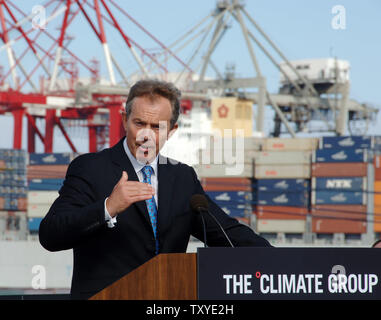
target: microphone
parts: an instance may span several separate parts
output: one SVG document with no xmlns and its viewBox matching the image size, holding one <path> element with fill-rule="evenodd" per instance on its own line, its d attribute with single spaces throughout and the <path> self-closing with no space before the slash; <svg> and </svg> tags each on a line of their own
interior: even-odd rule
<svg viewBox="0 0 381 320">
<path fill-rule="evenodd" d="M 200 212 L 202 220 L 204 231 L 204 243 L 206 247 L 206 228 L 205 223 L 202 212 L 207 212 L 209 215 L 214 220 L 221 230 L 228 242 L 229 242 L 230 246 L 234 248 L 234 246 L 221 225 L 214 215 L 208 210 L 209 205 L 207 199 L 204 195 L 200 194 L 196 194 L 191 197 L 190 205 L 192 210 L 199 212 Z"/>
</svg>

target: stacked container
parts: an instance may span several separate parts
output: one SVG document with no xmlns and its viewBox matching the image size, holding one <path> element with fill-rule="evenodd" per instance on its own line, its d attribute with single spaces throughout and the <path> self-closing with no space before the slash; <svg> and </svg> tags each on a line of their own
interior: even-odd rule
<svg viewBox="0 0 381 320">
<path fill-rule="evenodd" d="M 374 208 L 373 213 L 374 211 L 374 232 L 379 233 L 381 233 L 381 155 L 378 154 L 374 156 Z"/>
<path fill-rule="evenodd" d="M 249 224 L 249 219 L 251 212 L 251 204 L 252 200 L 251 195 L 252 193 L 251 180 L 247 178 L 215 178 L 209 177 L 211 178 L 202 178 L 201 183 L 206 194 L 223 210 L 230 216 L 237 218 L 240 221 Z"/>
<path fill-rule="evenodd" d="M 313 155 L 312 174 L 311 208 L 312 222 L 312 231 L 318 235 L 325 234 L 331 235 L 336 234 L 355 234 L 359 235 L 367 232 L 366 216 L 367 212 L 367 170 L 368 150 L 372 148 L 372 141 L 371 137 L 360 137 L 351 136 L 347 137 L 325 137 L 321 138 L 319 148 Z"/>
<path fill-rule="evenodd" d="M 310 185 L 311 153 L 317 146 L 318 140 L 314 138 L 300 138 L 292 139 L 270 138 L 264 140 L 263 147 L 263 151 L 256 156 L 254 165 L 256 189 L 253 193 L 254 205 L 254 212 L 256 215 L 256 229 L 259 233 L 292 234 L 299 234 L 301 237 L 306 231 L 306 217 L 309 205 Z"/>
<path fill-rule="evenodd" d="M 58 191 L 61 187 L 69 164 L 73 157 L 71 153 L 44 153 L 38 154 L 34 153 L 29 155 L 28 174 L 28 224 L 30 233 L 34 234 L 38 232 L 39 226 L 42 219 L 47 213 L 51 205 L 58 196 Z"/>
<path fill-rule="evenodd" d="M 199 177 L 228 177 L 251 178 L 253 177 L 253 159 L 259 151 L 261 147 L 262 140 L 258 138 L 245 138 L 241 137 L 233 138 L 210 137 L 207 142 L 206 147 L 199 151 L 199 164 L 195 165 L 194 167 Z"/>
<path fill-rule="evenodd" d="M 253 158 L 259 152 L 262 140 L 258 138 L 240 138 L 211 138 L 208 142 L 206 148 L 200 150 L 199 161 L 199 165 L 194 166 L 198 176 L 208 196 L 215 202 L 229 215 L 236 218 L 241 221 L 248 224 L 251 213 L 252 191 L 251 180 L 253 176 Z"/>
<path fill-rule="evenodd" d="M 25 240 L 27 236 L 26 212 L 27 204 L 26 163 L 26 153 L 24 150 L 0 149 L 0 240 Z"/>
</svg>

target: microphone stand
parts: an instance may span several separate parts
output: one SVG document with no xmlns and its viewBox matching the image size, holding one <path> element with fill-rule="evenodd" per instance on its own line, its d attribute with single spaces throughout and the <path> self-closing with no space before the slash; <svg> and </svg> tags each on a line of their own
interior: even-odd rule
<svg viewBox="0 0 381 320">
<path fill-rule="evenodd" d="M 225 231 L 219 222 L 213 214 L 208 210 L 204 208 L 201 207 L 199 208 L 200 212 L 207 212 L 213 219 L 219 227 L 232 248 L 234 248 L 234 246 L 231 241 L 229 237 L 227 235 Z M 204 225 L 204 238 L 206 242 L 206 236 L 205 232 L 206 230 L 204 222 L 203 216 L 201 213 L 203 223 Z"/>
</svg>

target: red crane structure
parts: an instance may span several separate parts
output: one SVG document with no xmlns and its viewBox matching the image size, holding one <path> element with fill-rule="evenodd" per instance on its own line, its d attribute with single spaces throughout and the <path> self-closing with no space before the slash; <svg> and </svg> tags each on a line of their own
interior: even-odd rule
<svg viewBox="0 0 381 320">
<path fill-rule="evenodd" d="M 62 1 L 50 0 L 41 5 L 35 5 L 29 15 L 12 0 L 0 0 L 0 55 L 7 56 L 9 68 L 4 65 L 5 59 L 0 60 L 0 114 L 12 114 L 14 122 L 13 149 L 22 149 L 23 119 L 27 118 L 27 151 L 33 153 L 36 149 L 36 138 L 40 138 L 46 153 L 53 152 L 54 128 L 58 127 L 73 152 L 78 152 L 64 125 L 65 120 L 85 120 L 88 128 L 89 151 L 94 152 L 102 148 L 107 144 L 114 145 L 124 133 L 121 123 L 121 113 L 129 85 L 130 76 L 126 75 L 127 70 L 118 61 L 108 44 L 107 35 L 112 35 L 113 42 L 117 35 L 122 41 L 122 46 L 118 47 L 118 53 L 123 50 L 138 68 L 133 74 L 136 79 L 148 76 L 149 69 L 147 65 L 154 66 L 162 76 L 168 72 L 167 67 L 156 57 L 131 38 L 123 28 L 127 21 L 134 26 L 174 60 L 186 69 L 191 71 L 189 67 L 169 49 L 131 16 L 115 0 L 68 0 Z M 108 78 L 105 82 L 100 77 L 100 60 L 93 58 L 81 58 L 71 46 L 74 38 L 69 34 L 70 30 L 87 38 L 93 33 L 103 51 Z M 82 90 L 84 86 L 79 77 L 80 71 L 88 74 L 88 84 L 96 87 L 103 81 L 108 90 Z M 45 124 L 43 131 L 37 124 L 37 119 L 43 119 Z M 81 20 L 81 30 L 76 29 L 78 20 Z M 123 24 L 116 18 L 115 11 L 123 20 Z M 57 28 L 51 27 L 54 21 L 59 24 Z M 189 107 L 189 101 L 184 101 L 185 105 Z"/>
</svg>

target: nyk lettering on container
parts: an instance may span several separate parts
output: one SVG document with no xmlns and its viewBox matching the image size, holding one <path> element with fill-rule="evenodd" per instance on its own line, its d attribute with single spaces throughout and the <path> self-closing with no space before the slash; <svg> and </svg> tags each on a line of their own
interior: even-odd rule
<svg viewBox="0 0 381 320">
<path fill-rule="evenodd" d="M 222 276 L 225 281 L 225 292 L 227 295 L 238 294 L 253 294 L 257 288 L 261 294 L 321 294 L 325 293 L 336 294 L 346 294 L 361 293 L 359 294 L 373 293 L 373 289 L 378 283 L 378 276 L 375 274 L 330 274 L 324 282 L 324 274 L 268 274 L 256 272 L 254 276 L 251 274 L 226 274 Z M 260 281 L 254 286 L 252 279 L 256 278 Z"/>
</svg>

